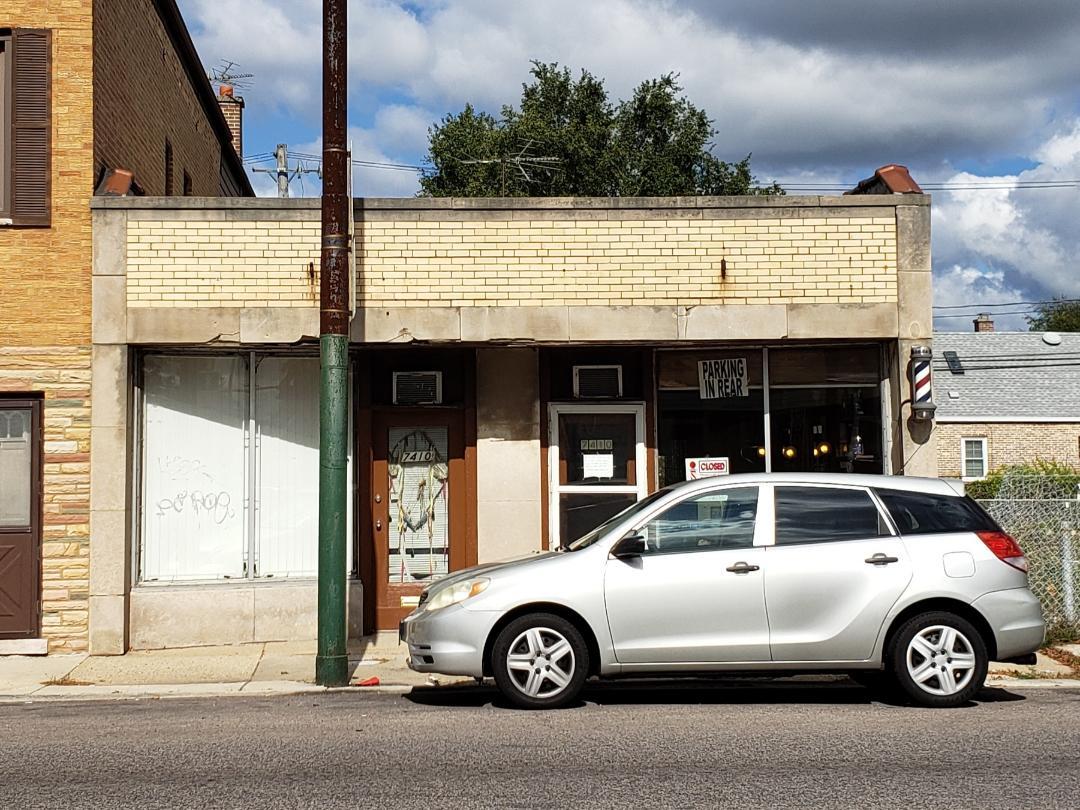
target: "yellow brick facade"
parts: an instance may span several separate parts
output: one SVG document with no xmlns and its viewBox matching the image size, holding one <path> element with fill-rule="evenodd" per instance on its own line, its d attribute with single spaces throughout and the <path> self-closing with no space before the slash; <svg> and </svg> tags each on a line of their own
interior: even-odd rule
<svg viewBox="0 0 1080 810">
<path fill-rule="evenodd" d="M 962 477 L 961 438 L 985 438 L 987 442 L 987 455 L 988 471 L 1005 465 L 1042 460 L 1063 462 L 1080 470 L 1080 422 L 1074 423 L 940 423 L 936 426 L 939 476 L 948 477 Z"/>
<path fill-rule="evenodd" d="M 93 187 L 92 0 L 5 0 L 0 6 L 0 27 L 46 28 L 52 30 L 52 136 L 51 187 L 52 226 L 47 228 L 16 228 L 0 225 L 0 274 L 19 283 L 8 284 L 0 320 L 0 346 L 86 345 L 90 343 L 90 284 L 91 236 L 88 200 Z"/>
<path fill-rule="evenodd" d="M 363 223 L 360 233 L 358 304 L 367 307 L 433 307 L 486 306 L 784 304 L 896 303 L 897 299 L 897 239 L 895 215 L 889 215 L 749 218 L 593 219 L 518 219 L 496 216 L 458 220 L 381 219 Z M 309 307 L 318 305 L 319 227 L 318 221 L 243 221 L 162 218 L 129 220 L 127 235 L 127 299 L 129 307 Z"/>
</svg>

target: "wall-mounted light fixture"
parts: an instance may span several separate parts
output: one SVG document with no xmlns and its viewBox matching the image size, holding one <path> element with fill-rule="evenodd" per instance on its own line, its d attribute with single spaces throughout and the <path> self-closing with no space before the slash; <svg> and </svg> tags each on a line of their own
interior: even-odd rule
<svg viewBox="0 0 1080 810">
<path fill-rule="evenodd" d="M 913 419 L 917 421 L 929 421 L 933 419 L 936 406 L 932 400 L 932 350 L 930 346 L 916 345 L 911 347 L 909 369 L 912 394 L 911 398 Z"/>
</svg>

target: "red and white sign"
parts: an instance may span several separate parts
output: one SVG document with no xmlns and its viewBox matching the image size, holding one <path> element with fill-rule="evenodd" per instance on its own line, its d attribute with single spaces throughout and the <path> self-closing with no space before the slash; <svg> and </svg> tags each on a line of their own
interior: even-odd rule
<svg viewBox="0 0 1080 810">
<path fill-rule="evenodd" d="M 730 474 L 729 457 L 714 457 L 712 458 L 689 458 L 685 459 L 686 480 L 692 480 Z"/>
</svg>

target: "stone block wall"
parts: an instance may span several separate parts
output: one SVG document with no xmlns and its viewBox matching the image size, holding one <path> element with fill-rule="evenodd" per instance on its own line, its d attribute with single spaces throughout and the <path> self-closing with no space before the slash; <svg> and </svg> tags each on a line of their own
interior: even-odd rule
<svg viewBox="0 0 1080 810">
<path fill-rule="evenodd" d="M 1042 460 L 1063 462 L 1080 470 L 1080 422 L 1068 423 L 940 423 L 936 425 L 939 476 L 948 477 L 962 477 L 961 438 L 986 438 L 988 470 L 992 470 L 1004 465 Z"/>
<path fill-rule="evenodd" d="M 50 652 L 85 652 L 87 648 L 89 581 L 90 439 L 90 400 L 91 356 L 90 347 L 0 347 L 0 393 L 42 392 L 43 396 L 43 547 L 42 634 L 47 639 Z"/>
</svg>

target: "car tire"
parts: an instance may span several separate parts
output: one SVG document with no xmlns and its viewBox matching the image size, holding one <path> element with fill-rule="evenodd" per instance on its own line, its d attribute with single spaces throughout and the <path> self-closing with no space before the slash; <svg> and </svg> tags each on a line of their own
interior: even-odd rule
<svg viewBox="0 0 1080 810">
<path fill-rule="evenodd" d="M 504 697 L 515 706 L 527 709 L 548 709 L 564 707 L 578 698 L 590 669 L 589 651 L 581 632 L 570 622 L 554 613 L 534 613 L 514 619 L 501 630 L 492 647 L 490 664 L 497 685 Z"/>
<path fill-rule="evenodd" d="M 947 611 L 933 611 L 918 615 L 906 621 L 893 637 L 889 650 L 889 669 L 903 693 L 916 704 L 936 708 L 953 708 L 969 702 L 984 684 L 989 664 L 986 644 L 978 630 L 967 619 Z"/>
</svg>

